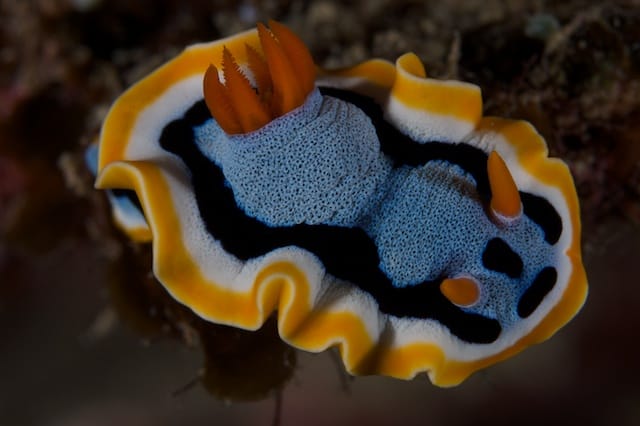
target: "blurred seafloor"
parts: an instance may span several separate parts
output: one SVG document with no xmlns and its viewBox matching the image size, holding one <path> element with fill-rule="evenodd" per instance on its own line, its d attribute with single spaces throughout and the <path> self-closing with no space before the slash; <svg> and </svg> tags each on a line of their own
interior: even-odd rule
<svg viewBox="0 0 640 426">
<path fill-rule="evenodd" d="M 640 79 L 640 2 L 494 0 L 317 2 L 249 1 L 0 0 L 0 425 L 158 425 L 191 424 L 268 425 L 279 415 L 280 424 L 446 425 L 485 424 L 640 424 L 640 343 L 637 335 L 640 324 Z M 278 341 L 272 321 L 256 334 L 207 325 L 171 300 L 149 276 L 149 249 L 129 244 L 112 228 L 103 195 L 93 190 L 82 160 L 83 149 L 96 137 L 108 106 L 125 88 L 190 44 L 230 35 L 271 17 L 288 24 L 307 42 L 318 64 L 329 67 L 348 65 L 372 57 L 395 58 L 408 50 L 418 53 L 432 76 L 467 80 L 482 86 L 486 114 L 529 119 L 546 138 L 552 155 L 563 158 L 572 169 L 581 200 L 585 262 L 591 291 L 583 311 L 551 340 L 475 375 L 456 389 L 436 389 L 424 377 L 408 382 L 376 377 L 347 379 L 330 352 L 314 355 L 294 351 Z"/>
</svg>

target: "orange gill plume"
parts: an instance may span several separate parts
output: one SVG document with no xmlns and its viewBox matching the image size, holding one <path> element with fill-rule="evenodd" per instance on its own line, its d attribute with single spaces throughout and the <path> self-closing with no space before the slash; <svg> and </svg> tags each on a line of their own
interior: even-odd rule
<svg viewBox="0 0 640 426">
<path fill-rule="evenodd" d="M 488 158 L 487 169 L 491 192 L 491 199 L 490 206 L 495 215 L 500 219 L 514 219 L 520 216 L 522 211 L 521 199 L 516 184 L 503 159 L 496 151 L 492 151 Z"/>
<path fill-rule="evenodd" d="M 292 31 L 282 24 L 269 20 L 269 29 L 260 23 L 257 24 L 258 34 L 264 57 L 255 49 L 247 45 L 247 65 L 253 76 L 256 85 L 255 89 L 241 70 L 232 54 L 227 48 L 223 48 L 222 69 L 224 77 L 224 85 L 220 80 L 218 70 L 214 65 L 210 65 L 205 74 L 203 84 L 204 98 L 209 111 L 220 126 L 227 134 L 247 133 L 259 129 L 274 119 L 285 114 L 301 105 L 313 89 L 316 75 L 315 64 L 306 46 Z"/>
</svg>

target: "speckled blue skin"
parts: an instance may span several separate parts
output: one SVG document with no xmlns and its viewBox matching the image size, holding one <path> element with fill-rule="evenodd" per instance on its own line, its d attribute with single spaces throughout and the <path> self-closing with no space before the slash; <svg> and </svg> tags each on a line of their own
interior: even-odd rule
<svg viewBox="0 0 640 426">
<path fill-rule="evenodd" d="M 196 140 L 203 154 L 221 168 L 233 191 L 236 201 L 246 214 L 272 226 L 287 226 L 301 223 L 343 226 L 354 226 L 378 200 L 392 167 L 391 161 L 382 154 L 375 130 L 368 117 L 354 105 L 329 97 L 322 97 L 316 88 L 302 106 L 275 120 L 258 130 L 247 134 L 227 136 L 213 119 L 196 129 Z"/>
<path fill-rule="evenodd" d="M 480 283 L 481 297 L 475 305 L 464 310 L 497 319 L 506 327 L 519 319 L 516 308 L 521 296 L 541 269 L 555 263 L 552 246 L 545 244 L 543 231 L 525 215 L 510 223 L 498 223 L 489 218 L 479 197 L 474 179 L 457 166 L 435 160 L 422 166 L 393 168 L 390 159 L 381 153 L 374 127 L 367 116 L 354 105 L 329 97 L 322 97 L 316 89 L 301 107 L 249 134 L 228 137 L 212 118 L 194 131 L 201 153 L 221 167 L 239 206 L 250 216 L 272 226 L 286 226 L 300 223 L 360 227 L 374 240 L 381 260 L 380 267 L 396 287 L 416 285 L 422 282 L 463 275 L 472 276 Z M 482 255 L 488 241 L 496 237 L 502 238 L 522 258 L 524 265 L 521 276 L 515 279 L 485 268 L 482 263 Z"/>
<path fill-rule="evenodd" d="M 457 166 L 442 162 L 434 161 L 417 168 L 402 167 L 393 171 L 384 201 L 362 226 L 375 241 L 381 261 L 381 268 L 397 287 L 414 285 L 426 280 L 433 280 L 464 275 L 473 276 L 481 285 L 481 298 L 476 305 L 465 310 L 501 320 L 503 327 L 520 319 L 515 309 L 521 296 L 542 268 L 554 264 L 552 247 L 545 242 L 542 230 L 527 217 L 523 216 L 510 224 L 497 224 L 489 218 L 477 193 L 474 179 Z M 496 237 L 502 238 L 522 258 L 524 265 L 522 275 L 514 280 L 505 274 L 486 269 L 482 263 L 482 255 L 488 241 Z"/>
</svg>

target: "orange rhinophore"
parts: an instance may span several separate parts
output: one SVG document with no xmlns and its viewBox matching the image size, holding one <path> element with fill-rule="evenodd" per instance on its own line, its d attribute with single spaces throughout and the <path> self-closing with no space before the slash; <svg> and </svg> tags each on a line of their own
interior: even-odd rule
<svg viewBox="0 0 640 426">
<path fill-rule="evenodd" d="M 450 301 L 457 306 L 468 307 L 473 305 L 480 299 L 480 291 L 477 283 L 474 279 L 466 277 L 459 277 L 457 278 L 450 278 L 443 280 L 440 285 L 440 289 L 443 295 Z"/>
<path fill-rule="evenodd" d="M 209 111 L 224 131 L 228 134 L 246 133 L 259 129 L 274 119 L 300 106 L 305 100 L 314 87 L 315 77 L 315 65 L 308 50 L 302 41 L 285 26 L 274 21 L 269 21 L 270 29 L 258 23 L 258 34 L 264 57 L 253 47 L 246 45 L 249 70 L 252 74 L 256 87 L 252 86 L 249 80 L 242 72 L 235 59 L 228 49 L 223 49 L 222 69 L 225 83 L 221 82 L 218 70 L 214 65 L 210 65 L 205 74 L 203 84 L 204 97 Z"/>
<path fill-rule="evenodd" d="M 503 159 L 496 151 L 492 151 L 488 158 L 487 171 L 492 193 L 491 202 L 491 210 L 501 218 L 512 219 L 519 217 L 522 210 L 520 197 L 515 183 Z"/>
</svg>

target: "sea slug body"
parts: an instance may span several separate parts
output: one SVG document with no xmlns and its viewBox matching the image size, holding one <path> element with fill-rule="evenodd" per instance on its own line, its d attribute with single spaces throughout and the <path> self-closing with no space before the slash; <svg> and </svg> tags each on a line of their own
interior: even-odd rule
<svg viewBox="0 0 640 426">
<path fill-rule="evenodd" d="M 426 371 L 435 385 L 455 386 L 474 372 L 551 336 L 577 313 L 586 298 L 587 282 L 581 259 L 579 205 L 571 176 L 565 163 L 548 157 L 545 142 L 529 123 L 483 116 L 480 89 L 469 83 L 429 79 L 417 57 L 409 52 L 393 63 L 376 59 L 342 70 L 317 69 L 303 43 L 283 24 L 272 23 L 213 43 L 194 45 L 125 92 L 112 106 L 103 126 L 98 150 L 88 153 L 89 163 L 96 162 L 97 187 L 108 190 L 120 227 L 138 241 L 151 241 L 154 249 L 154 275 L 176 299 L 210 322 L 257 330 L 275 310 L 281 338 L 295 347 L 316 353 L 338 344 L 345 367 L 352 374 L 378 374 L 407 379 Z"/>
</svg>

